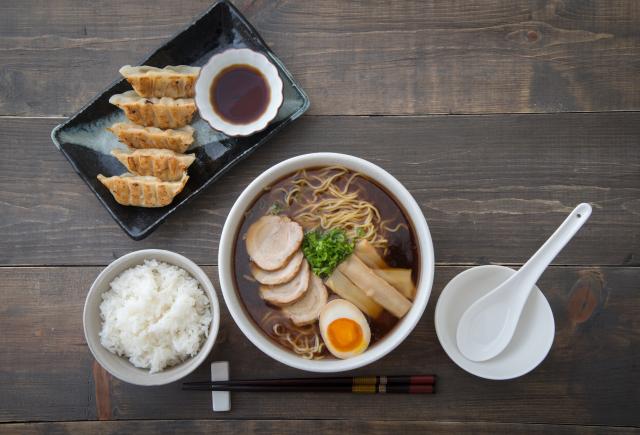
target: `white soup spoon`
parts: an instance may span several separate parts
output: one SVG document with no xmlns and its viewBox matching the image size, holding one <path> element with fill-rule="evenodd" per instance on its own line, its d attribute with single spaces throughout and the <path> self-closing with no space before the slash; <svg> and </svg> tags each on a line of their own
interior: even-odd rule
<svg viewBox="0 0 640 435">
<path fill-rule="evenodd" d="M 575 208 L 561 225 L 534 255 L 514 274 L 501 284 L 471 305 L 463 314 L 459 321 L 456 335 L 457 345 L 461 353 L 469 360 L 479 362 L 488 360 L 500 354 L 507 346 L 511 340 L 526 302 L 538 279 L 556 256 L 572 238 L 590 216 L 592 209 L 588 203 L 582 203 Z"/>
</svg>

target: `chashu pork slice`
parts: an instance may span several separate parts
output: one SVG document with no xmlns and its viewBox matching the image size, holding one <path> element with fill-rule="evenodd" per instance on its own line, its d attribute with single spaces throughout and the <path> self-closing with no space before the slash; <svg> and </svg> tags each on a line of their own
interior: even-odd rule
<svg viewBox="0 0 640 435">
<path fill-rule="evenodd" d="M 298 251 L 303 239 L 303 229 L 299 224 L 284 216 L 267 215 L 262 217 L 252 224 L 249 228 L 246 235 L 246 243 L 247 251 L 252 261 L 260 268 L 267 271 L 272 271 L 283 268 L 291 257 Z"/>
<path fill-rule="evenodd" d="M 306 260 L 303 260 L 300 270 L 292 280 L 284 284 L 271 286 L 265 285 L 261 285 L 259 289 L 260 297 L 264 300 L 276 306 L 285 306 L 293 303 L 300 299 L 308 290 L 310 278 L 310 269 Z"/>
<path fill-rule="evenodd" d="M 320 278 L 313 274 L 310 279 L 309 288 L 303 297 L 296 302 L 292 304 L 282 308 L 282 312 L 297 325 L 301 326 L 313 323 L 318 319 L 320 312 L 327 302 L 328 294 L 326 287 Z"/>
<path fill-rule="evenodd" d="M 296 253 L 293 256 L 283 268 L 273 271 L 267 271 L 260 268 L 254 263 L 250 263 L 250 269 L 253 276 L 259 283 L 267 285 L 277 285 L 286 283 L 292 280 L 296 275 L 300 269 L 304 256 L 301 250 Z"/>
</svg>

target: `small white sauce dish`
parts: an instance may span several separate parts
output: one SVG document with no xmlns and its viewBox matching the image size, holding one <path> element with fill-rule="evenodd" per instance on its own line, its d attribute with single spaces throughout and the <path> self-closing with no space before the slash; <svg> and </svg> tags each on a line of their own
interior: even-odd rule
<svg viewBox="0 0 640 435">
<path fill-rule="evenodd" d="M 211 282 L 203 270 L 193 262 L 182 255 L 166 250 L 149 249 L 131 252 L 117 259 L 107 266 L 98 276 L 92 285 L 87 295 L 83 313 L 83 325 L 86 340 L 90 350 L 97 362 L 113 376 L 127 383 L 145 386 L 161 385 L 171 383 L 185 377 L 203 363 L 212 349 L 219 329 L 220 315 L 219 305 L 215 290 Z M 125 358 L 112 353 L 101 345 L 99 334 L 102 326 L 102 320 L 100 314 L 100 305 L 102 301 L 102 294 L 110 289 L 110 283 L 119 275 L 126 270 L 135 266 L 143 264 L 145 260 L 151 259 L 177 266 L 183 269 L 197 281 L 209 299 L 212 318 L 207 338 L 196 355 L 175 366 L 169 367 L 160 372 L 152 373 L 145 369 L 137 368 Z"/>
<path fill-rule="evenodd" d="M 438 338 L 447 355 L 462 369 L 478 377 L 493 380 L 505 380 L 519 377 L 533 370 L 544 360 L 551 348 L 555 334 L 555 324 L 553 314 L 548 302 L 538 287 L 534 286 L 525 306 L 514 335 L 508 346 L 497 356 L 486 361 L 477 362 L 466 359 L 457 347 L 456 333 L 459 321 L 465 311 L 476 301 L 517 272 L 509 267 L 494 265 L 484 265 L 465 270 L 452 279 L 443 290 L 438 300 L 435 311 L 435 327 Z"/>
<path fill-rule="evenodd" d="M 237 325 L 252 343 L 267 355 L 282 363 L 295 368 L 312 372 L 332 373 L 355 369 L 369 364 L 385 356 L 397 347 L 414 329 L 426 308 L 432 288 L 435 261 L 429 228 L 420 207 L 408 190 L 395 178 L 385 170 L 366 160 L 348 155 L 335 153 L 313 153 L 290 158 L 268 169 L 255 179 L 241 194 L 233 206 L 224 225 L 221 237 L 218 260 L 221 290 L 228 309 Z M 420 263 L 420 273 L 416 287 L 416 295 L 411 309 L 384 338 L 359 355 L 346 359 L 307 360 L 285 349 L 264 334 L 260 328 L 250 318 L 236 289 L 234 274 L 234 245 L 239 228 L 243 221 L 243 215 L 265 188 L 283 177 L 302 169 L 338 165 L 363 174 L 385 189 L 401 206 L 414 229 L 418 248 Z"/>
<path fill-rule="evenodd" d="M 220 53 L 213 55 L 201 71 L 195 86 L 195 102 L 201 117 L 209 123 L 212 128 L 229 136 L 247 136 L 262 130 L 276 117 L 279 109 L 283 102 L 283 84 L 276 68 L 265 55 L 246 48 L 240 49 L 229 49 Z M 210 90 L 215 79 L 222 70 L 234 65 L 248 65 L 260 71 L 265 79 L 270 92 L 269 101 L 265 110 L 259 118 L 247 124 L 239 124 L 231 123 L 221 117 L 215 110 L 210 99 Z"/>
</svg>

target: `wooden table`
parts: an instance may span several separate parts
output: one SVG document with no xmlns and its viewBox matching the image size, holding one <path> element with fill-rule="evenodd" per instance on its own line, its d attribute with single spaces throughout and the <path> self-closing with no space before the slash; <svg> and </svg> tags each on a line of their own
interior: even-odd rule
<svg viewBox="0 0 640 435">
<path fill-rule="evenodd" d="M 209 6 L 209 0 L 135 2 L 129 1 L 25 0 L 3 3 L 0 18 L 0 374 L 0 432 L 42 433 L 47 432 L 155 433 L 162 430 L 217 433 L 276 432 L 284 433 L 347 432 L 627 432 L 640 425 L 640 3 L 634 0 L 603 1 L 483 0 L 475 2 L 373 1 L 240 1 L 236 2 L 307 91 L 313 104 L 305 116 L 237 167 L 144 241 L 134 242 L 123 233 L 48 138 L 51 130 L 117 77 L 117 67 L 138 60 Z M 438 373 L 439 393 L 433 397 L 259 394 L 235 394 L 230 413 L 212 414 L 209 395 L 181 391 L 178 383 L 152 389 L 127 385 L 109 376 L 91 357 L 82 332 L 81 313 L 88 286 L 106 264 L 129 251 L 153 247 L 178 251 L 202 265 L 217 286 L 217 244 L 227 212 L 243 188 L 262 171 L 287 157 L 315 151 L 337 151 L 363 157 L 387 169 L 408 187 L 420 204 L 432 231 L 437 262 L 433 293 L 425 315 L 409 338 L 386 358 L 356 373 Z M 450 361 L 438 343 L 434 328 L 434 306 L 445 284 L 457 273 L 477 264 L 521 265 L 581 200 L 593 203 L 593 217 L 538 282 L 553 308 L 557 331 L 553 348 L 545 361 L 533 372 L 515 381 L 491 382 L 468 375 Z M 209 360 L 230 360 L 233 377 L 302 375 L 266 357 L 242 335 L 223 306 L 222 331 Z M 206 377 L 206 363 L 190 379 Z"/>
</svg>

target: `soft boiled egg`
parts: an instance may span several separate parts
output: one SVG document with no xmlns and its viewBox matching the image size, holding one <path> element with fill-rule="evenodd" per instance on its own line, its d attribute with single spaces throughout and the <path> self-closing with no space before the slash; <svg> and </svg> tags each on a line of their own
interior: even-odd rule
<svg viewBox="0 0 640 435">
<path fill-rule="evenodd" d="M 362 353 L 368 348 L 370 342 L 371 334 L 369 325 L 364 315 L 355 305 L 348 301 L 343 299 L 334 299 L 326 304 L 321 311 L 319 317 L 319 329 L 325 344 L 330 352 L 336 357 L 342 359 L 353 357 Z"/>
</svg>

